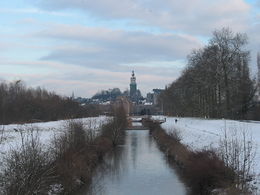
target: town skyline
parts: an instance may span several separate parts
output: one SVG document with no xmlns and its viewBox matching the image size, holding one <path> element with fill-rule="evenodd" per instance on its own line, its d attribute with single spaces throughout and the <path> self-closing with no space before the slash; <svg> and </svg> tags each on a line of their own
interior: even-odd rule
<svg viewBox="0 0 260 195">
<path fill-rule="evenodd" d="M 191 2 L 187 0 L 182 2 L 176 1 L 166 1 L 162 5 L 159 0 L 145 1 L 129 0 L 119 1 L 113 0 L 109 2 L 102 0 L 93 2 L 76 0 L 72 1 L 64 0 L 53 1 L 49 0 L 14 0 L 14 1 L 0 1 L 0 24 L 2 28 L 0 43 L 0 80 L 12 81 L 17 80 L 23 80 L 29 86 L 35 87 L 40 86 L 51 91 L 55 91 L 60 94 L 70 96 L 73 91 L 75 96 L 90 97 L 98 91 L 116 87 L 123 91 L 128 88 L 129 73 L 134 68 L 139 80 L 139 89 L 145 94 L 155 88 L 163 88 L 172 82 L 180 76 L 187 63 L 186 57 L 190 54 L 192 50 L 202 48 L 208 41 L 214 30 L 229 27 L 233 32 L 247 33 L 249 40 L 248 48 L 251 52 L 251 58 L 250 65 L 252 77 L 256 75 L 256 54 L 260 44 L 258 33 L 260 29 L 260 2 L 256 0 L 233 0 L 212 2 L 204 0 Z"/>
</svg>

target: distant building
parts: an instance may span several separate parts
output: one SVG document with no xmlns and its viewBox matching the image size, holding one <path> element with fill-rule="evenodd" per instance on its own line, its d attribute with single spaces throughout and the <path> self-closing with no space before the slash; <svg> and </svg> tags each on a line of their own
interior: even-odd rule
<svg viewBox="0 0 260 195">
<path fill-rule="evenodd" d="M 146 103 L 150 104 L 151 103 L 156 106 L 157 106 L 159 102 L 159 98 L 160 94 L 165 90 L 161 89 L 153 89 L 153 93 L 147 93 L 146 99 Z"/>
<path fill-rule="evenodd" d="M 139 103 L 139 101 L 141 101 L 143 99 L 141 94 L 140 90 L 137 89 L 137 86 L 136 79 L 134 71 L 132 71 L 132 75 L 130 79 L 130 99 L 132 102 Z"/>
<path fill-rule="evenodd" d="M 152 93 L 147 93 L 146 102 L 149 103 L 153 103 L 153 98 L 154 94 Z"/>
<path fill-rule="evenodd" d="M 134 100 L 136 95 L 137 88 L 136 79 L 134 71 L 132 71 L 132 77 L 130 79 L 130 96 L 131 100 Z"/>
<path fill-rule="evenodd" d="M 165 90 L 161 89 L 153 89 L 154 94 L 153 97 L 153 104 L 156 105 L 159 103 L 159 98 L 160 94 Z"/>
</svg>

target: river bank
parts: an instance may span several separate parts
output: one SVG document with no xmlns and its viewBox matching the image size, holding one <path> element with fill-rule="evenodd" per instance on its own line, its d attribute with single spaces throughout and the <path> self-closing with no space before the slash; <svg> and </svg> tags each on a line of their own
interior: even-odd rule
<svg viewBox="0 0 260 195">
<path fill-rule="evenodd" d="M 176 195 L 187 195 L 187 189 L 176 173 L 176 172 L 169 164 L 163 153 L 159 149 L 155 141 L 150 135 L 148 130 L 125 130 L 125 143 L 119 146 L 108 154 L 104 160 L 103 165 L 98 168 L 92 181 L 92 185 L 90 186 L 89 191 L 85 190 L 80 195 L 86 194 L 97 195 L 101 194 L 112 195 L 155 195 L 161 194 L 166 195 L 174 193 Z"/>
<path fill-rule="evenodd" d="M 184 180 L 186 184 L 190 187 L 193 194 L 222 194 L 224 193 L 229 195 L 238 194 L 250 194 L 250 192 L 245 189 L 241 190 L 236 182 L 236 173 L 228 167 L 225 164 L 218 156 L 214 150 L 209 150 L 193 151 L 185 145 L 180 142 L 180 137 L 176 134 L 168 134 L 158 123 L 148 122 L 145 124 L 149 127 L 151 135 L 153 136 L 157 143 L 160 149 L 167 157 L 169 161 L 173 166 L 178 167 L 179 172 L 181 176 Z"/>
</svg>

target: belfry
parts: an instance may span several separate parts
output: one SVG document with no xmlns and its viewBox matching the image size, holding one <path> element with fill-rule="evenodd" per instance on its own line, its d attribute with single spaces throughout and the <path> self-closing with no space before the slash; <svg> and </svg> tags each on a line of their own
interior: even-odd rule
<svg viewBox="0 0 260 195">
<path fill-rule="evenodd" d="M 132 72 L 132 75 L 130 81 L 130 97 L 132 101 L 136 100 L 137 91 L 137 87 L 135 74 L 133 70 Z"/>
</svg>

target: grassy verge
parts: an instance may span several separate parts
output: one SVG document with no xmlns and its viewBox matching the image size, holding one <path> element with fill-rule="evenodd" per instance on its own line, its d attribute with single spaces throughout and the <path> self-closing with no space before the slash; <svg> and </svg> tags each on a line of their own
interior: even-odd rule
<svg viewBox="0 0 260 195">
<path fill-rule="evenodd" d="M 96 167 L 103 159 L 106 153 L 122 142 L 124 131 L 122 131 L 126 126 L 126 119 L 124 114 L 117 110 L 111 122 L 103 126 L 99 135 L 100 136 L 95 137 L 90 134 L 86 134 L 83 125 L 78 123 L 71 123 L 68 130 L 68 134 L 61 138 L 57 143 L 59 144 L 55 146 L 55 149 L 58 149 L 55 159 L 56 168 L 56 172 L 59 177 L 59 181 L 63 188 L 63 193 L 72 193 L 75 191 L 77 191 L 80 186 L 90 184 L 93 173 Z"/>
<path fill-rule="evenodd" d="M 157 143 L 160 149 L 168 156 L 169 162 L 175 166 L 177 165 L 180 174 L 191 190 L 191 194 L 199 194 L 203 195 L 210 194 L 225 194 L 229 195 L 242 194 L 250 194 L 248 191 L 239 189 L 239 185 L 235 182 L 236 180 L 236 172 L 226 165 L 222 159 L 218 156 L 216 151 L 212 150 L 191 151 L 184 145 L 180 141 L 178 134 L 167 134 L 164 129 L 161 128 L 159 124 L 151 122 L 147 122 L 147 126 L 149 127 L 151 135 L 153 136 Z"/>
<path fill-rule="evenodd" d="M 44 151 L 36 130 L 33 128 L 28 136 L 21 134 L 23 142 L 21 147 L 10 152 L 10 155 L 6 157 L 4 168 L 0 174 L 0 193 L 10 195 L 16 194 L 19 195 L 46 194 L 74 194 L 81 186 L 90 184 L 93 173 L 98 164 L 101 162 L 106 153 L 122 142 L 124 131 L 122 131 L 126 126 L 126 118 L 122 109 L 116 110 L 113 118 L 109 123 L 103 126 L 98 134 L 90 129 L 80 122 L 71 121 L 66 125 L 64 133 L 54 139 L 50 149 L 48 151 Z"/>
</svg>

